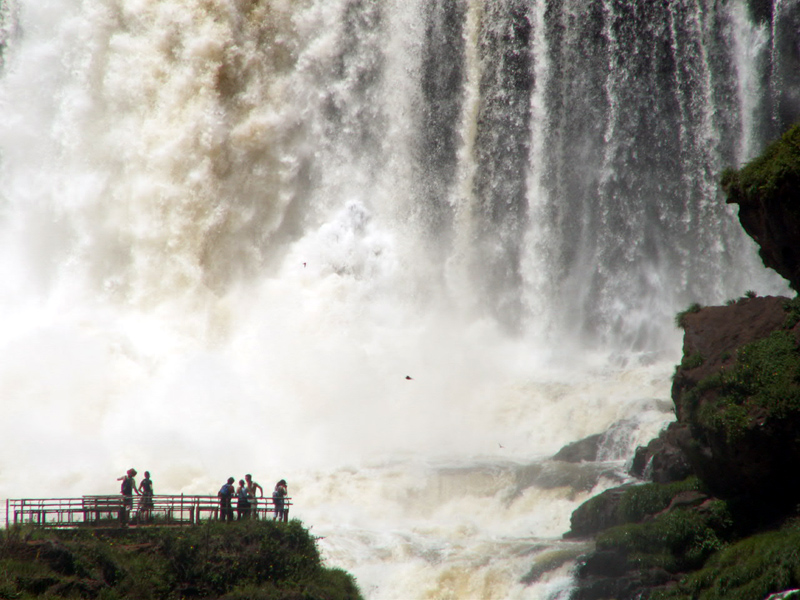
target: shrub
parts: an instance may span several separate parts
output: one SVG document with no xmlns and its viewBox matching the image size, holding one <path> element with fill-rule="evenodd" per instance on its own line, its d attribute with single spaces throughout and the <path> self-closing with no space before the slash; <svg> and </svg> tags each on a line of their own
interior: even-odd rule
<svg viewBox="0 0 800 600">
<path fill-rule="evenodd" d="M 26 530 L 26 540 L 18 529 L 0 540 L 0 598 L 40 597 L 45 598 L 95 597 L 107 600 L 177 600 L 184 597 L 266 600 L 311 599 L 330 600 L 361 599 L 355 580 L 342 570 L 324 568 L 314 539 L 298 520 L 287 524 L 268 521 L 245 521 L 234 523 L 208 522 L 200 526 L 121 529 Z M 52 546 L 59 551 L 47 550 Z"/>
<path fill-rule="evenodd" d="M 700 567 L 709 556 L 724 546 L 732 525 L 732 519 L 725 503 L 719 500 L 713 502 L 704 510 L 677 509 L 661 515 L 651 521 L 624 525 L 607 530 L 597 536 L 597 548 L 601 550 L 616 550 L 624 552 L 628 556 L 628 561 L 640 569 L 661 568 L 671 572 L 679 572 Z"/>
<path fill-rule="evenodd" d="M 697 386 L 698 393 L 716 389 L 717 395 L 713 401 L 706 402 L 696 418 L 712 429 L 724 431 L 731 443 L 739 439 L 749 425 L 749 412 L 755 408 L 764 409 L 768 418 L 781 418 L 800 411 L 800 355 L 793 333 L 779 329 L 763 339 L 739 348 L 735 363 L 731 369 L 721 371 L 699 382 Z M 686 400 L 693 400 L 687 395 Z"/>
<path fill-rule="evenodd" d="M 779 530 L 753 536 L 729 545 L 709 559 L 701 570 L 688 576 L 672 589 L 659 591 L 651 595 L 651 600 L 678 600 L 689 599 L 716 600 L 751 600 L 755 598 L 765 598 L 771 594 L 787 589 L 800 586 L 800 527 L 796 521 L 792 521 Z"/>
<path fill-rule="evenodd" d="M 703 307 L 698 303 L 694 303 L 686 309 L 678 313 L 675 318 L 675 323 L 677 327 L 681 328 L 685 328 L 685 319 L 687 315 L 699 312 Z"/>
</svg>

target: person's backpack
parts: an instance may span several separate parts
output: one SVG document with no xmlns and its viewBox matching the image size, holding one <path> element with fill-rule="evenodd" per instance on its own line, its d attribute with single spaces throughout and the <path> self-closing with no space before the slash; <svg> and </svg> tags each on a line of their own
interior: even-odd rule
<svg viewBox="0 0 800 600">
<path fill-rule="evenodd" d="M 225 498 L 230 498 L 232 494 L 233 490 L 233 489 L 231 485 L 226 483 L 221 488 L 219 492 L 222 497 Z"/>
<path fill-rule="evenodd" d="M 122 482 L 121 487 L 121 493 L 124 495 L 132 495 L 133 490 L 132 489 L 132 483 L 131 479 L 126 477 Z"/>
</svg>

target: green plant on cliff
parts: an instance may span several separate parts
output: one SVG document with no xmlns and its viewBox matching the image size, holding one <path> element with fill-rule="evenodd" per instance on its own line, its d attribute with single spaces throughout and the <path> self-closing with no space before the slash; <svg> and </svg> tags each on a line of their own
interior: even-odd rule
<svg viewBox="0 0 800 600">
<path fill-rule="evenodd" d="M 667 508 L 674 497 L 682 492 L 696 490 L 700 487 L 697 477 L 690 477 L 683 481 L 666 484 L 654 483 L 647 483 L 626 487 L 622 491 L 618 501 L 609 503 L 607 496 L 603 494 L 589 499 L 573 514 L 573 525 L 576 525 L 576 517 L 580 523 L 579 530 L 596 532 L 606 528 L 640 521 L 662 511 Z"/>
<path fill-rule="evenodd" d="M 657 591 L 650 596 L 650 600 L 745 600 L 762 599 L 773 593 L 800 587 L 800 524 L 795 519 L 779 530 L 762 533 L 731 544 L 709 558 L 702 569 L 688 576 L 672 589 Z"/>
<path fill-rule="evenodd" d="M 784 328 L 791 329 L 800 321 L 800 296 L 796 296 L 796 297 L 786 301 L 784 304 L 784 309 L 787 314 L 786 320 L 784 324 Z"/>
<path fill-rule="evenodd" d="M 794 413 L 800 413 L 800 355 L 794 335 L 789 331 L 779 330 L 762 339 L 742 347 L 738 351 L 736 360 L 732 368 L 724 370 L 705 379 L 698 384 L 698 391 L 716 390 L 716 399 L 705 403 L 696 416 L 700 422 L 711 428 L 724 431 L 731 443 L 739 438 L 751 424 L 750 414 L 757 410 L 760 414 L 760 425 L 770 419 L 779 419 Z M 693 399 L 690 393 L 687 400 Z"/>
<path fill-rule="evenodd" d="M 699 489 L 699 480 L 694 476 L 682 481 L 667 484 L 651 483 L 633 486 L 627 490 L 621 499 L 617 510 L 621 521 L 626 523 L 637 522 L 668 507 L 673 498 L 679 493 L 687 491 L 694 491 Z"/>
<path fill-rule="evenodd" d="M 705 358 L 699 353 L 695 353 L 684 356 L 680 365 L 680 368 L 685 369 L 693 369 L 701 366 L 705 363 Z"/>
<path fill-rule="evenodd" d="M 741 200 L 749 201 L 756 198 L 774 196 L 784 189 L 797 188 L 800 181 L 800 123 L 790 129 L 781 139 L 771 144 L 763 154 L 738 171 L 730 169 L 724 171 L 721 178 L 721 184 L 727 195 L 739 204 Z M 793 209 L 800 211 L 800 198 L 795 193 Z"/>
<path fill-rule="evenodd" d="M 621 551 L 627 556 L 627 562 L 640 569 L 659 568 L 675 573 L 701 567 L 706 559 L 725 545 L 732 527 L 732 519 L 725 502 L 717 500 L 708 504 L 703 511 L 682 509 L 673 510 L 657 516 L 652 520 L 640 523 L 633 523 L 612 528 L 600 533 L 597 538 L 597 549 Z"/>
<path fill-rule="evenodd" d="M 684 310 L 678 313 L 675 318 L 675 323 L 677 327 L 681 328 L 685 328 L 685 319 L 687 315 L 699 312 L 703 307 L 698 303 L 693 303 L 688 307 Z"/>
<path fill-rule="evenodd" d="M 271 521 L 245 521 L 234 523 L 206 523 L 201 526 L 172 528 L 46 530 L 12 528 L 0 536 L 0 598 L 95 598 L 107 600 L 167 600 L 215 598 L 231 600 L 359 600 L 361 596 L 353 578 L 343 571 L 324 567 L 314 540 L 298 520 L 283 525 Z"/>
</svg>

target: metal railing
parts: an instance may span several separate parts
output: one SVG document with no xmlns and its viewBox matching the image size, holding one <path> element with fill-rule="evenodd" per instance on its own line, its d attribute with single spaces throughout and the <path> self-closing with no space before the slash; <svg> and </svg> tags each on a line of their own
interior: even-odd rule
<svg viewBox="0 0 800 600">
<path fill-rule="evenodd" d="M 79 498 L 6 499 L 6 527 L 22 524 L 30 524 L 46 527 L 66 527 L 127 524 L 136 525 L 167 524 L 195 524 L 203 520 L 223 519 L 220 500 L 217 496 L 191 495 L 155 495 L 150 497 L 136 496 L 129 499 L 121 495 L 105 496 L 83 496 Z M 278 515 L 273 498 L 265 497 L 252 500 L 246 512 L 238 509 L 235 497 L 230 505 L 233 518 L 288 519 L 288 513 L 292 503 L 290 497 L 283 498 L 283 511 Z"/>
</svg>

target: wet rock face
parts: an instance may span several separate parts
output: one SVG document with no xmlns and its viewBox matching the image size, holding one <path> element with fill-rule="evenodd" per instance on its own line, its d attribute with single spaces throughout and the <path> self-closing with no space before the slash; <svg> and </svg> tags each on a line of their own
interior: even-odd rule
<svg viewBox="0 0 800 600">
<path fill-rule="evenodd" d="M 554 460 L 574 463 L 578 463 L 584 461 L 597 461 L 599 449 L 604 438 L 604 434 L 596 434 L 569 444 L 565 446 L 551 458 Z"/>
<path fill-rule="evenodd" d="M 693 470 L 681 446 L 681 441 L 690 435 L 687 426 L 673 422 L 656 438 L 647 445 L 638 448 L 633 459 L 629 474 L 641 479 L 658 483 L 668 483 L 680 481 L 694 474 Z"/>
<path fill-rule="evenodd" d="M 800 460 L 800 299 L 748 296 L 728 305 L 693 309 L 679 316 L 684 333 L 684 356 L 673 377 L 672 397 L 677 419 L 654 440 L 638 449 L 629 473 L 653 484 L 612 488 L 586 502 L 573 513 L 569 537 L 596 537 L 598 548 L 579 561 L 574 600 L 626 599 L 645 598 L 655 589 L 673 584 L 684 574 L 700 568 L 702 561 L 692 561 L 684 549 L 674 547 L 664 569 L 644 569 L 629 555 L 627 535 L 643 527 L 671 527 L 678 523 L 701 524 L 723 537 L 768 528 L 795 514 L 800 501 L 800 478 L 793 477 Z M 800 123 L 758 158 L 739 171 L 727 171 L 721 181 L 729 203 L 738 204 L 740 221 L 747 233 L 759 244 L 763 263 L 786 278 L 794 290 L 800 291 Z M 563 450 L 559 460 L 586 460 L 596 449 L 596 439 L 587 439 Z M 725 518 L 716 519 L 721 506 L 731 511 Z M 658 509 L 638 515 L 640 508 Z M 698 489 L 688 486 L 694 480 Z"/>
<path fill-rule="evenodd" d="M 800 392 L 800 387 L 792 384 L 793 379 L 800 379 L 800 373 L 789 372 L 800 368 L 796 328 L 787 328 L 787 299 L 775 297 L 745 298 L 730 306 L 706 308 L 684 317 L 684 362 L 677 368 L 673 383 L 673 396 L 680 425 L 689 433 L 675 436 L 675 441 L 693 470 L 714 494 L 722 498 L 793 504 L 800 499 L 800 484 L 793 484 L 787 475 L 800 458 L 800 398 L 790 398 Z"/>
<path fill-rule="evenodd" d="M 800 221 L 800 124 L 793 127 L 779 140 L 770 146 L 762 156 L 738 171 L 727 171 L 722 177 L 722 186 L 727 195 L 727 203 L 739 204 L 739 218 L 744 230 L 760 245 L 760 255 L 765 265 L 773 269 L 788 280 L 794 290 L 800 291 Z"/>
</svg>

